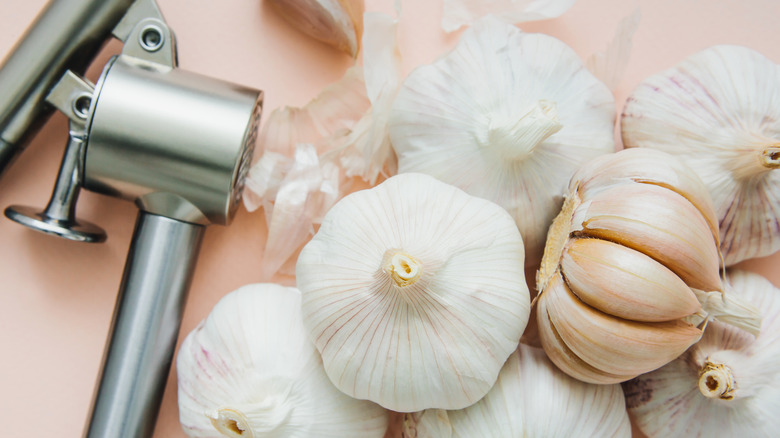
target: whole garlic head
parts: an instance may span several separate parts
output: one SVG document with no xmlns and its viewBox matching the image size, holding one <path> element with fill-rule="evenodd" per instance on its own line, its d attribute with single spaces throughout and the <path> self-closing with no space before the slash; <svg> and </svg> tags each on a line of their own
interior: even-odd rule
<svg viewBox="0 0 780 438">
<path fill-rule="evenodd" d="M 561 206 L 568 180 L 581 163 L 599 155 L 614 151 L 614 99 L 610 90 L 587 70 L 575 52 L 563 42 L 547 35 L 527 33 L 490 15 L 464 32 L 454 50 L 432 64 L 419 67 L 410 73 L 398 93 L 389 122 L 390 139 L 398 157 L 398 172 L 421 172 L 458 187 L 470 194 L 492 200 L 509 211 L 521 232 L 526 246 L 526 263 L 536 266 L 541 258 L 547 228 Z"/>
<path fill-rule="evenodd" d="M 624 383 L 627 405 L 640 430 L 650 438 L 675 436 L 698 437 L 728 436 L 775 437 L 780 426 L 780 368 L 780 290 L 760 275 L 740 270 L 727 271 L 728 293 L 740 296 L 761 310 L 762 328 L 757 337 L 731 326 L 715 321 L 709 324 L 701 340 L 682 356 L 665 366 Z"/>
<path fill-rule="evenodd" d="M 298 285 L 303 295 L 304 322 L 322 356 L 326 372 L 336 386 L 350 396 L 373 401 L 394 411 L 407 412 L 431 408 L 458 409 L 472 404 L 485 395 L 495 381 L 504 362 L 515 349 L 529 318 L 530 308 L 529 291 L 524 279 L 522 239 L 511 217 L 501 207 L 423 174 L 402 174 L 390 178 L 375 187 L 345 196 L 327 213 L 320 228 L 298 257 L 296 272 Z"/>
<path fill-rule="evenodd" d="M 753 50 L 737 46 L 713 46 L 689 57 L 674 67 L 644 80 L 628 99 L 622 115 L 622 137 L 626 147 L 647 147 L 661 150 L 678 156 L 701 178 L 712 196 L 720 225 L 721 250 L 727 266 L 746 259 L 768 255 L 780 250 L 780 148 L 780 66 Z"/>
<path fill-rule="evenodd" d="M 383 437 L 390 418 L 386 410 L 371 402 L 351 398 L 338 391 L 328 380 L 316 349 L 308 338 L 301 319 L 301 296 L 299 290 L 274 284 L 253 284 L 241 288 L 223 297 L 205 320 L 186 337 L 179 350 L 177 361 L 179 412 L 182 428 L 189 437 L 236 437 L 248 438 L 271 437 L 287 438 L 334 437 Z"/>
<path fill-rule="evenodd" d="M 429 410 L 407 415 L 404 422 L 404 438 L 473 438 L 540 437 L 553 438 L 586 437 L 631 437 L 631 429 L 621 385 L 593 385 L 573 379 L 556 368 L 541 349 L 520 344 L 517 351 L 510 356 L 503 368 L 495 385 L 486 396 L 473 405 L 457 411 Z"/>
<path fill-rule="evenodd" d="M 702 322 L 711 318 L 735 324 L 757 333 L 760 322 L 757 310 L 737 297 L 724 294 L 720 274 L 717 228 L 707 191 L 693 173 L 671 155 L 651 149 L 628 149 L 592 160 L 577 171 L 571 179 L 569 196 L 550 229 L 544 257 L 537 278 L 537 319 L 542 346 L 553 362 L 570 375 L 586 382 L 599 383 L 621 382 L 664 365 L 677 357 L 702 336 Z"/>
</svg>

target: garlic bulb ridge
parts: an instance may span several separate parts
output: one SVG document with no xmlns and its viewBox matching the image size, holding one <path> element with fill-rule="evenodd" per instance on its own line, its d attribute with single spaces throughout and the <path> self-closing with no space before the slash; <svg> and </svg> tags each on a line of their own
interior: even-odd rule
<svg viewBox="0 0 780 438">
<path fill-rule="evenodd" d="M 528 266 L 538 264 L 542 254 L 545 232 L 561 204 L 568 179 L 583 161 L 614 151 L 614 99 L 609 89 L 587 70 L 575 52 L 564 43 L 548 35 L 527 33 L 492 16 L 486 16 L 465 31 L 455 49 L 432 64 L 417 67 L 406 78 L 393 105 L 388 128 L 393 147 L 398 157 L 398 171 L 424 173 L 460 188 L 472 195 L 486 198 L 504 207 L 514 218 L 524 240 Z"/>
<path fill-rule="evenodd" d="M 370 402 L 352 399 L 339 391 L 328 380 L 316 349 L 306 335 L 300 313 L 301 296 L 298 290 L 274 284 L 255 284 L 245 286 L 223 297 L 208 316 L 185 339 L 179 351 L 177 361 L 179 411 L 181 425 L 189 437 L 232 437 L 236 438 L 283 437 L 383 437 L 390 418 L 387 411 Z"/>
<path fill-rule="evenodd" d="M 644 147 L 658 149 L 678 156 L 702 179 L 713 199 L 720 228 L 720 245 L 727 267 L 743 260 L 769 255 L 780 249 L 780 172 L 776 171 L 780 165 L 780 66 L 756 52 L 745 47 L 724 45 L 710 47 L 687 58 L 674 67 L 645 79 L 627 100 L 621 119 L 621 131 L 625 147 Z"/>
<path fill-rule="evenodd" d="M 321 355 L 328 375 L 337 387 L 352 397 L 371 400 L 394 411 L 407 412 L 430 408 L 458 409 L 473 403 L 483 396 L 493 384 L 505 360 L 516 347 L 530 314 L 529 292 L 524 279 L 522 239 L 510 216 L 501 207 L 422 174 L 399 174 L 372 188 L 347 195 L 328 212 L 319 230 L 299 255 L 296 271 L 298 286 L 303 294 L 304 321 Z"/>
</svg>

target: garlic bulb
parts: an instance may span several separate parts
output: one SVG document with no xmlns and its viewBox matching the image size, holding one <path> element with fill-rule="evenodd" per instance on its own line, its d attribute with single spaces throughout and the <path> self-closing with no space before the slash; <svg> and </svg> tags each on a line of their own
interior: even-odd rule
<svg viewBox="0 0 780 438">
<path fill-rule="evenodd" d="M 507 212 L 489 201 L 471 195 L 424 174 L 402 174 L 390 178 L 375 187 L 347 195 L 328 212 L 319 230 L 300 253 L 296 268 L 297 284 L 303 295 L 303 319 L 322 357 L 326 372 L 336 386 L 351 397 L 371 400 L 394 411 L 407 412 L 431 408 L 459 409 L 482 398 L 495 381 L 503 363 L 514 350 L 527 323 L 530 310 L 529 292 L 523 276 L 523 240 Z"/>
<path fill-rule="evenodd" d="M 780 249 L 780 170 L 780 123 L 780 66 L 751 49 L 737 46 L 714 46 L 689 57 L 676 66 L 644 80 L 628 99 L 622 117 L 622 136 L 626 147 L 640 146 L 658 149 L 677 155 L 697 173 L 709 190 L 714 202 L 720 227 L 721 250 L 727 267 L 745 259 L 769 255 Z"/>
<path fill-rule="evenodd" d="M 480 437 L 484 438 L 529 437 L 567 438 L 572 437 L 631 437 L 631 427 L 625 405 L 625 400 L 620 385 L 593 385 L 573 379 L 556 368 L 541 349 L 520 344 L 517 351 L 510 356 L 500 373 L 497 382 L 487 395 L 475 404 L 458 411 L 429 410 L 408 416 L 404 424 L 404 438 L 465 438 Z"/>
<path fill-rule="evenodd" d="M 724 294 L 720 276 L 717 231 L 710 200 L 704 187 L 691 171 L 668 154 L 650 149 L 630 149 L 597 158 L 586 164 L 572 177 L 569 194 L 560 213 L 551 226 L 543 260 L 537 276 L 537 322 L 542 346 L 554 363 L 571 376 L 587 382 L 600 383 L 621 382 L 664 365 L 677 357 L 702 336 L 701 323 L 707 319 L 718 319 L 757 332 L 760 323 L 757 311 L 738 297 Z"/>
<path fill-rule="evenodd" d="M 762 328 L 757 337 L 717 321 L 709 324 L 701 340 L 680 358 L 657 370 L 640 376 L 624 384 L 627 405 L 640 430 L 650 438 L 675 436 L 698 437 L 731 436 L 758 437 L 775 437 L 780 426 L 780 368 L 780 290 L 758 274 L 737 270 L 727 272 L 729 293 L 740 296 L 761 310 Z"/>
<path fill-rule="evenodd" d="M 241 288 L 223 297 L 205 320 L 188 335 L 180 347 L 177 360 L 179 409 L 181 425 L 188 436 L 193 437 L 318 437 L 382 437 L 388 425 L 388 412 L 375 404 L 350 398 L 333 387 L 324 372 L 320 358 L 304 330 L 300 309 L 301 297 L 299 290 L 274 284 L 253 284 Z"/>
<path fill-rule="evenodd" d="M 523 22 L 555 18 L 563 14 L 574 4 L 576 0 L 495 0 L 491 1 L 477 0 L 444 0 L 443 11 L 444 11 L 441 23 L 443 29 L 447 32 L 452 32 L 465 25 L 469 25 L 480 18 L 490 14 L 495 16 L 511 24 Z"/>
<path fill-rule="evenodd" d="M 357 57 L 360 47 L 360 42 L 363 29 L 363 19 L 364 4 L 363 0 L 269 0 L 282 16 L 286 20 L 299 30 L 314 38 L 345 52 L 353 57 Z"/>
<path fill-rule="evenodd" d="M 529 265 L 538 264 L 543 249 L 546 230 L 560 208 L 568 179 L 581 163 L 596 156 L 614 151 L 614 99 L 608 88 L 585 69 L 577 54 L 561 41 L 543 34 L 528 34 L 489 15 L 464 32 L 454 51 L 430 65 L 418 67 L 405 79 L 394 104 L 389 123 L 390 137 L 398 158 L 399 172 L 421 172 L 461 188 L 470 194 L 492 200 L 509 211 L 520 230 L 526 246 L 526 261 Z"/>
</svg>

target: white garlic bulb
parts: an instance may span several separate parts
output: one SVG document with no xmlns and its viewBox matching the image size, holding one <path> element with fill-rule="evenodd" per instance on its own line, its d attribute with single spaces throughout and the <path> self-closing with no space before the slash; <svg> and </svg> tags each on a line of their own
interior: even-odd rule
<svg viewBox="0 0 780 438">
<path fill-rule="evenodd" d="M 510 356 L 503 368 L 495 385 L 486 396 L 476 403 L 464 409 L 454 411 L 428 410 L 408 416 L 404 424 L 404 438 L 473 438 L 540 437 L 555 438 L 584 437 L 631 437 L 631 429 L 622 389 L 619 384 L 605 385 L 593 385 L 573 379 L 556 368 L 541 349 L 520 344 L 517 351 Z"/>
<path fill-rule="evenodd" d="M 538 264 L 543 249 L 547 228 L 560 208 L 568 180 L 579 165 L 596 156 L 614 151 L 614 99 L 609 89 L 589 72 L 575 52 L 563 42 L 547 35 L 526 33 L 489 15 L 464 32 L 455 49 L 432 64 L 419 67 L 410 73 L 398 93 L 389 121 L 390 138 L 398 157 L 399 172 L 421 172 L 454 185 L 473 195 L 492 200 L 509 211 L 520 230 L 526 246 L 526 262 L 530 265 Z"/>
<path fill-rule="evenodd" d="M 507 357 L 514 351 L 526 325 L 530 311 L 529 291 L 524 279 L 522 239 L 511 217 L 501 207 L 422 174 L 399 174 L 370 189 L 353 193 L 340 200 L 326 215 L 320 229 L 300 253 L 296 268 L 297 284 L 302 293 L 304 322 L 321 354 L 328 375 L 337 387 L 352 397 L 371 400 L 400 413 L 432 408 L 459 409 L 475 402 L 489 391 Z"/>
<path fill-rule="evenodd" d="M 364 0 L 268 0 L 288 22 L 301 31 L 314 38 L 345 52 L 353 57 L 357 57 L 360 47 L 360 42 L 363 29 L 363 22 Z"/>
<path fill-rule="evenodd" d="M 721 250 L 727 267 L 745 259 L 769 255 L 780 250 L 780 170 L 780 123 L 780 66 L 753 50 L 737 46 L 714 46 L 689 57 L 676 66 L 644 80 L 628 99 L 622 117 L 622 140 L 627 147 L 639 146 L 659 149 L 678 156 L 695 171 L 708 188 L 713 199 L 720 225 Z"/>
<path fill-rule="evenodd" d="M 376 404 L 351 398 L 338 391 L 328 380 L 315 347 L 308 338 L 301 319 L 301 296 L 298 290 L 274 284 L 253 284 L 241 288 L 223 297 L 205 320 L 188 335 L 179 349 L 177 361 L 179 410 L 181 426 L 189 437 L 236 437 L 248 438 L 271 437 L 287 438 L 334 437 L 382 437 L 388 425 L 388 412 Z"/>
<path fill-rule="evenodd" d="M 664 365 L 677 357 L 701 337 L 703 321 L 716 319 L 757 332 L 760 322 L 757 310 L 739 298 L 724 293 L 720 275 L 717 228 L 707 191 L 693 173 L 671 155 L 651 149 L 628 149 L 592 160 L 577 171 L 571 180 L 569 196 L 549 232 L 545 253 L 537 278 L 537 322 L 542 346 L 554 363 L 571 376 L 591 383 L 612 383 L 621 382 Z"/>
<path fill-rule="evenodd" d="M 628 408 L 640 430 L 650 438 L 675 436 L 698 437 L 775 437 L 780 429 L 780 336 L 780 290 L 760 275 L 740 270 L 727 271 L 729 293 L 739 295 L 762 311 L 762 328 L 757 338 L 737 328 L 715 321 L 709 324 L 701 340 L 682 356 L 662 368 L 640 376 L 624 384 Z"/>
</svg>

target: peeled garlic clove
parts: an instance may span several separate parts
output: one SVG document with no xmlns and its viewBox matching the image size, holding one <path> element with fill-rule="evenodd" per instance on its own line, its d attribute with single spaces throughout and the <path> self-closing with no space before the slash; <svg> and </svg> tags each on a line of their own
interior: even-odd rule
<svg viewBox="0 0 780 438">
<path fill-rule="evenodd" d="M 711 197 L 707 188 L 701 180 L 690 168 L 677 159 L 665 152 L 652 149 L 626 149 L 617 154 L 603 155 L 590 161 L 579 168 L 572 178 L 569 189 L 574 191 L 575 187 L 582 198 L 591 198 L 597 192 L 613 186 L 620 182 L 635 182 L 655 185 L 669 189 L 684 197 L 696 207 L 707 222 L 715 238 L 718 239 L 718 223 Z"/>
<path fill-rule="evenodd" d="M 729 270 L 726 276 L 729 296 L 738 296 L 760 309 L 763 321 L 761 333 L 755 337 L 744 331 L 716 321 L 710 322 L 700 342 L 679 358 L 659 369 L 639 377 L 624 384 L 627 406 L 639 429 L 649 438 L 675 436 L 705 437 L 718 436 L 774 437 L 780 429 L 780 417 L 774 414 L 780 411 L 780 370 L 777 365 L 780 361 L 780 290 L 758 274 L 737 270 Z"/>
<path fill-rule="evenodd" d="M 576 222 L 581 221 L 582 234 L 609 240 L 642 252 L 659 261 L 677 274 L 691 287 L 708 291 L 721 290 L 719 271 L 719 253 L 707 223 L 691 203 L 673 191 L 656 185 L 631 183 L 615 185 L 598 193 L 575 211 Z"/>
<path fill-rule="evenodd" d="M 691 325 L 678 320 L 663 322 L 640 322 L 613 317 L 597 310 L 583 303 L 563 284 L 550 283 L 540 299 L 547 300 L 548 313 L 563 342 L 579 357 L 592 366 L 607 373 L 616 374 L 639 374 L 659 367 L 669 362 L 681 354 L 701 337 L 702 331 Z"/>
<path fill-rule="evenodd" d="M 701 311 L 701 305 L 692 291 L 677 275 L 660 263 L 640 252 L 606 240 L 581 238 L 572 240 L 568 244 L 561 261 L 561 268 L 567 275 L 566 280 L 571 291 L 581 300 L 587 304 L 610 315 L 640 321 L 668 321 L 684 317 Z"/>
<path fill-rule="evenodd" d="M 561 438 L 577 436 L 586 437 L 631 437 L 631 429 L 621 385 L 592 385 L 571 378 L 556 368 L 540 349 L 520 344 L 516 352 L 510 356 L 503 368 L 495 385 L 483 399 L 464 409 L 452 411 L 426 410 L 407 423 L 407 430 L 414 429 L 417 438 L 429 438 L 448 437 L 457 438 L 556 437 Z"/>
<path fill-rule="evenodd" d="M 354 58 L 358 55 L 363 27 L 362 19 L 364 8 L 364 0 L 268 0 L 285 19 L 299 30 L 314 38 L 345 52 Z"/>
<path fill-rule="evenodd" d="M 530 300 L 524 277 L 522 239 L 510 216 L 501 207 L 422 174 L 399 174 L 373 188 L 350 194 L 337 203 L 327 214 L 317 233 L 300 254 L 296 269 L 297 283 L 303 294 L 303 312 L 306 326 L 323 358 L 326 372 L 336 386 L 350 396 L 371 400 L 395 411 L 408 412 L 431 408 L 458 409 L 474 403 L 490 389 L 507 357 L 514 351 L 528 321 Z"/>
<path fill-rule="evenodd" d="M 547 300 L 541 297 L 537 302 L 536 316 L 538 323 L 539 335 L 542 347 L 552 362 L 568 375 L 584 382 L 602 384 L 618 383 L 631 379 L 634 375 L 616 375 L 604 372 L 590 365 L 577 356 L 563 341 L 550 320 Z M 558 273 L 548 283 L 548 287 L 563 287 L 563 281 Z"/>
<path fill-rule="evenodd" d="M 622 117 L 621 130 L 625 146 L 659 149 L 678 156 L 700 177 L 712 196 L 720 226 L 720 245 L 727 266 L 749 258 L 765 256 L 780 250 L 780 229 L 777 225 L 780 200 L 780 145 L 780 76 L 777 63 L 744 46 L 712 46 L 689 57 L 673 67 L 648 78 L 640 84 L 627 100 Z"/>
<path fill-rule="evenodd" d="M 608 88 L 585 69 L 578 55 L 564 43 L 547 35 L 524 33 L 514 26 L 489 16 L 478 21 L 463 33 L 455 49 L 432 64 L 419 67 L 410 73 L 404 82 L 393 105 L 389 123 L 390 138 L 397 154 L 399 172 L 421 172 L 458 187 L 473 195 L 492 200 L 509 211 L 520 230 L 526 246 L 526 260 L 530 266 L 538 264 L 542 254 L 546 230 L 560 207 L 568 180 L 581 163 L 602 154 L 614 151 L 614 98 Z"/>
<path fill-rule="evenodd" d="M 177 356 L 178 394 L 180 422 L 186 434 L 192 437 L 258 437 L 263 436 L 306 437 L 383 437 L 388 425 L 388 412 L 371 402 L 352 399 L 339 391 L 328 380 L 316 349 L 308 338 L 301 317 L 301 296 L 298 290 L 274 284 L 253 284 L 241 288 L 223 297 L 208 316 L 183 341 Z"/>
</svg>

